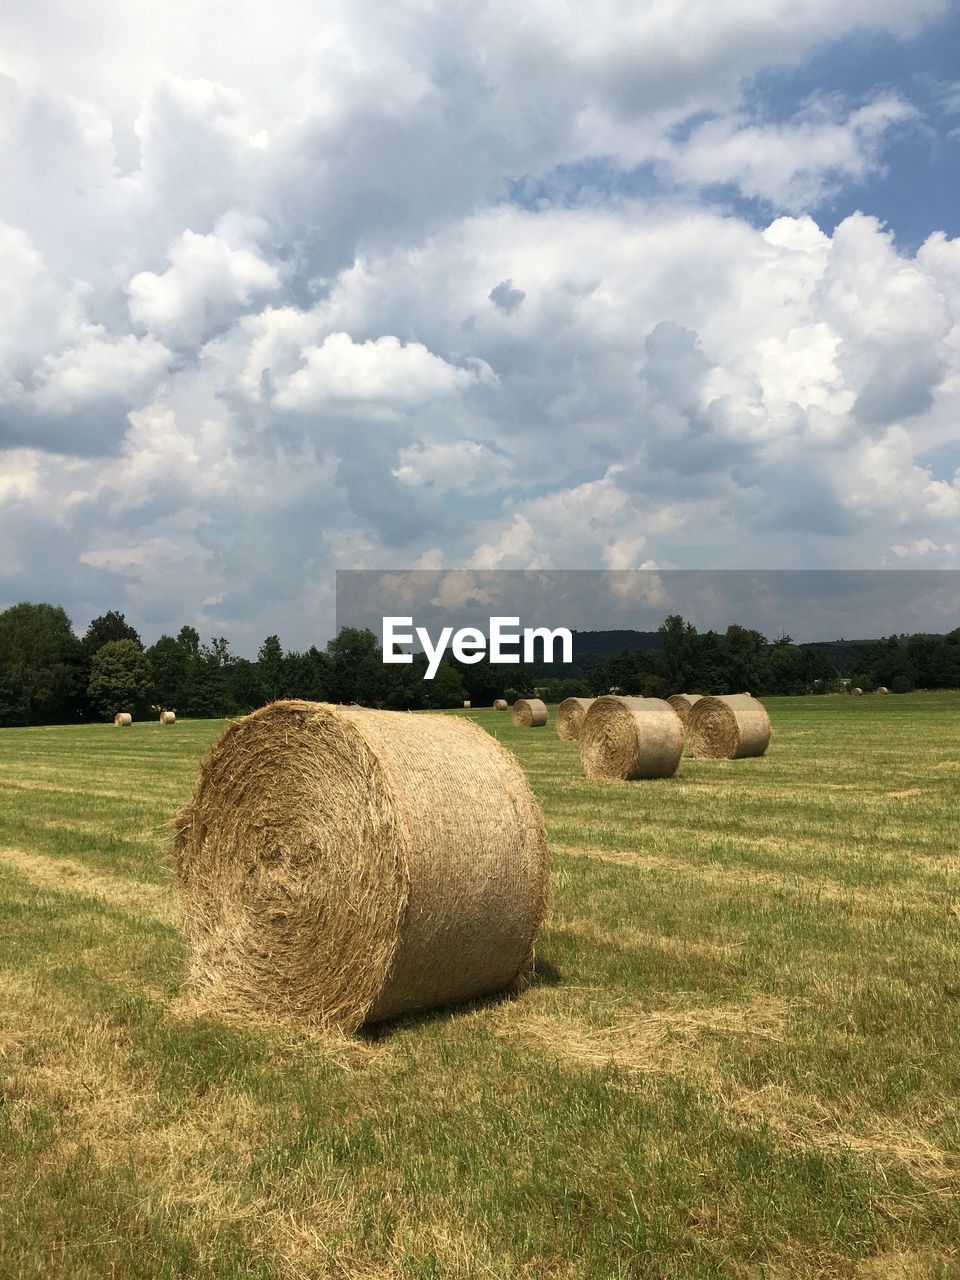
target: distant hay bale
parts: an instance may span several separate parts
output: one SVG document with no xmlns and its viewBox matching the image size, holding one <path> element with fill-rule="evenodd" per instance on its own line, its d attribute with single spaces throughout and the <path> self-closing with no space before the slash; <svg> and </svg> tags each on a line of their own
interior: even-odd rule
<svg viewBox="0 0 960 1280">
<path fill-rule="evenodd" d="M 493 705 L 493 709 L 496 711 L 505 711 L 509 709 L 509 704 L 505 699 L 499 698 L 494 700 Z"/>
<path fill-rule="evenodd" d="M 679 716 L 682 723 L 685 728 L 692 707 L 703 695 L 681 693 L 673 695 L 667 699 L 669 704 Z"/>
<path fill-rule="evenodd" d="M 540 699 L 533 698 L 529 699 L 519 699 L 513 704 L 512 713 L 512 720 L 514 725 L 520 727 L 543 727 L 547 722 L 548 715 L 546 704 Z"/>
<path fill-rule="evenodd" d="M 171 710 L 165 710 L 161 712 L 159 719 L 160 723 L 164 725 L 173 724 L 176 722 L 176 714 Z"/>
<path fill-rule="evenodd" d="M 113 724 L 118 727 L 128 727 L 132 725 L 133 719 L 131 714 L 126 712 L 119 712 L 115 714 Z"/>
<path fill-rule="evenodd" d="M 471 709 L 471 700 L 463 700 L 463 709 Z"/>
<path fill-rule="evenodd" d="M 877 686 L 876 693 L 880 695 L 887 695 L 890 691 L 888 687 L 884 686 Z"/>
<path fill-rule="evenodd" d="M 558 709 L 556 719 L 556 730 L 559 738 L 568 741 L 574 741 L 579 739 L 583 721 L 593 700 L 588 698 L 570 697 L 561 702 Z"/>
<path fill-rule="evenodd" d="M 202 767 L 193 797 L 178 815 L 173 859 L 191 965 L 192 983 L 205 1006 L 290 1025 L 353 1028 L 506 988 L 520 989 L 532 968 L 534 938 L 545 911 L 549 867 L 542 815 L 514 756 L 467 718 L 405 713 L 281 700 L 229 724 Z"/>
<path fill-rule="evenodd" d="M 736 759 L 763 755 L 770 741 L 771 729 L 768 715 L 762 704 L 747 694 L 702 697 L 690 711 L 686 728 L 687 738 L 693 755 L 698 758 L 715 759 Z"/>
<path fill-rule="evenodd" d="M 667 702 L 660 699 L 612 696 L 606 695 L 593 701 L 586 714 L 580 733 L 581 760 L 586 777 L 596 780 L 628 780 L 670 777 L 676 772 L 682 752 L 683 732 L 679 716 Z"/>
<path fill-rule="evenodd" d="M 852 696 L 862 696 L 863 692 L 862 688 L 859 687 L 855 687 L 850 690 Z"/>
</svg>

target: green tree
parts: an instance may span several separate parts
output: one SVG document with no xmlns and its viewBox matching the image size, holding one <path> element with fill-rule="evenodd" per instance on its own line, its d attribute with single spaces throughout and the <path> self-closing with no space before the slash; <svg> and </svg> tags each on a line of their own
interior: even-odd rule
<svg viewBox="0 0 960 1280">
<path fill-rule="evenodd" d="M 90 657 L 105 644 L 113 641 L 126 640 L 133 641 L 139 648 L 143 649 L 141 638 L 135 629 L 127 623 L 123 613 L 111 610 L 91 621 L 83 638 L 84 649 Z"/>
<path fill-rule="evenodd" d="M 64 610 L 59 606 L 23 602 L 0 612 L 0 723 L 9 725 L 60 722 L 75 719 L 80 711 L 83 692 L 83 649 Z"/>
<path fill-rule="evenodd" d="M 435 709 L 461 707 L 465 698 L 465 690 L 459 671 L 449 663 L 441 662 L 432 681 L 423 681 L 425 706 Z M 410 666 L 398 669 L 411 670 Z"/>
<path fill-rule="evenodd" d="M 283 659 L 280 687 L 286 696 L 317 701 L 327 700 L 328 696 L 325 675 L 327 662 L 326 657 L 315 645 L 304 653 L 288 652 Z"/>
<path fill-rule="evenodd" d="M 258 664 L 260 679 L 264 690 L 266 702 L 273 701 L 281 697 L 284 691 L 284 653 L 278 636 L 272 635 L 266 638 L 258 652 Z"/>
<path fill-rule="evenodd" d="M 213 652 L 208 650 L 192 662 L 184 693 L 185 708 L 188 715 L 200 718 L 218 718 L 230 714 L 234 707 L 226 670 L 218 661 Z"/>
<path fill-rule="evenodd" d="M 182 705 L 184 692 L 188 676 L 189 660 L 182 646 L 172 636 L 164 635 L 146 651 L 153 673 L 153 700 L 164 708 L 176 708 Z"/>
<path fill-rule="evenodd" d="M 200 637 L 198 632 L 193 626 L 185 625 L 180 630 L 176 638 L 178 643 L 183 649 L 189 659 L 197 659 L 200 655 Z"/>
<path fill-rule="evenodd" d="M 244 712 L 248 712 L 261 706 L 268 700 L 265 694 L 259 672 L 256 664 L 245 658 L 240 658 L 234 663 L 230 678 L 230 687 L 233 700 L 238 709 Z"/>
<path fill-rule="evenodd" d="M 88 691 L 91 703 L 106 716 L 122 710 L 135 713 L 147 704 L 153 679 L 153 673 L 147 656 L 133 639 L 122 639 L 108 642 L 100 647 L 93 656 Z"/>
<path fill-rule="evenodd" d="M 663 637 L 663 646 L 661 652 L 661 673 L 673 691 L 690 691 L 696 686 L 697 668 L 698 638 L 695 627 L 687 622 L 679 615 L 669 615 L 657 630 Z"/>
<path fill-rule="evenodd" d="M 369 629 L 343 627 L 338 635 L 327 644 L 327 673 L 331 700 L 340 703 L 357 703 L 374 706 L 382 700 L 386 692 L 388 682 L 385 673 L 391 669 L 382 663 L 381 650 L 376 637 Z"/>
<path fill-rule="evenodd" d="M 763 659 L 766 642 L 762 634 L 757 631 L 734 624 L 727 628 L 722 641 L 722 649 L 724 656 L 724 692 L 759 691 L 762 685 Z"/>
</svg>

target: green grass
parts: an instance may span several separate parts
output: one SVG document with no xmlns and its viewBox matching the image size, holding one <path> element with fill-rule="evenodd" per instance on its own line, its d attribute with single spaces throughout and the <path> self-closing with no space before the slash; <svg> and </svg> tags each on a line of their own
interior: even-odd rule
<svg viewBox="0 0 960 1280">
<path fill-rule="evenodd" d="M 607 1280 L 617 1277 L 960 1277 L 960 694 L 768 700 L 775 738 L 764 760 L 684 763 L 674 780 L 612 786 L 582 779 L 575 744 L 559 743 L 552 728 L 515 730 L 503 714 L 469 712 L 516 751 L 544 807 L 553 858 L 552 915 L 540 938 L 538 983 L 518 1000 L 492 1000 L 397 1023 L 351 1040 L 328 1041 L 195 1015 L 178 999 L 185 967 L 167 866 L 168 826 L 220 724 L 211 722 L 0 731 L 0 1276 L 461 1278 Z"/>
</svg>

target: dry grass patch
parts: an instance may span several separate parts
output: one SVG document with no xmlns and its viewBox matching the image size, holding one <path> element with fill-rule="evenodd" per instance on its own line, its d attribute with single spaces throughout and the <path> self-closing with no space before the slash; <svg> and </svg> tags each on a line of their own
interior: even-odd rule
<svg viewBox="0 0 960 1280">
<path fill-rule="evenodd" d="M 699 1008 L 672 1008 L 634 1014 L 602 1029 L 592 1029 L 579 1022 L 545 1014 L 523 1013 L 496 1021 L 498 1035 L 517 1035 L 560 1057 L 592 1068 L 613 1066 L 629 1073 L 680 1072 L 694 1048 L 698 1048 L 699 1070 L 704 1066 L 703 1041 L 710 1036 L 748 1036 L 779 1040 L 790 1011 L 790 1003 L 770 997 L 758 997 L 748 1002 Z"/>
<path fill-rule="evenodd" d="M 81 894 L 95 898 L 122 909 L 148 913 L 164 923 L 174 925 L 180 920 L 175 898 L 169 890 L 143 882 L 92 871 L 84 864 L 68 859 L 52 858 L 15 848 L 3 847 L 0 851 L 0 864 L 14 871 L 36 888 L 56 892 Z"/>
</svg>

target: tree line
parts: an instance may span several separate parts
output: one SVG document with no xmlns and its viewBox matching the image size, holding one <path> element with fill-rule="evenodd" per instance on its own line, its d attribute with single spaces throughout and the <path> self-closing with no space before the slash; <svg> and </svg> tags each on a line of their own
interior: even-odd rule
<svg viewBox="0 0 960 1280">
<path fill-rule="evenodd" d="M 844 688 L 836 668 L 817 645 L 797 645 L 786 635 L 769 642 L 760 632 L 740 626 L 700 633 L 679 615 L 670 615 L 659 628 L 659 647 L 584 656 L 571 668 L 541 664 L 491 665 L 487 659 L 468 665 L 451 658 L 441 664 L 434 681 L 423 680 L 426 660 L 418 654 L 410 665 L 384 664 L 377 637 L 370 631 L 344 627 L 323 649 L 313 646 L 302 652 L 284 650 L 276 634 L 265 638 L 255 661 L 234 655 L 223 636 L 203 642 L 196 629 L 188 625 L 147 647 L 121 612 L 112 611 L 92 620 L 82 638 L 75 633 L 66 612 L 56 605 L 21 603 L 0 613 L 0 725 L 14 726 L 110 718 L 121 709 L 140 717 L 162 707 L 192 717 L 219 717 L 241 713 L 281 697 L 373 705 L 396 709 L 435 709 L 460 706 L 466 699 L 479 706 L 541 692 L 551 700 L 610 692 L 662 697 L 678 691 L 724 693 L 748 690 L 757 695 L 825 693 Z M 850 683 L 869 690 L 884 685 L 897 693 L 916 688 L 960 688 L 960 631 L 959 627 L 941 640 L 922 635 L 894 636 L 864 646 Z"/>
</svg>

